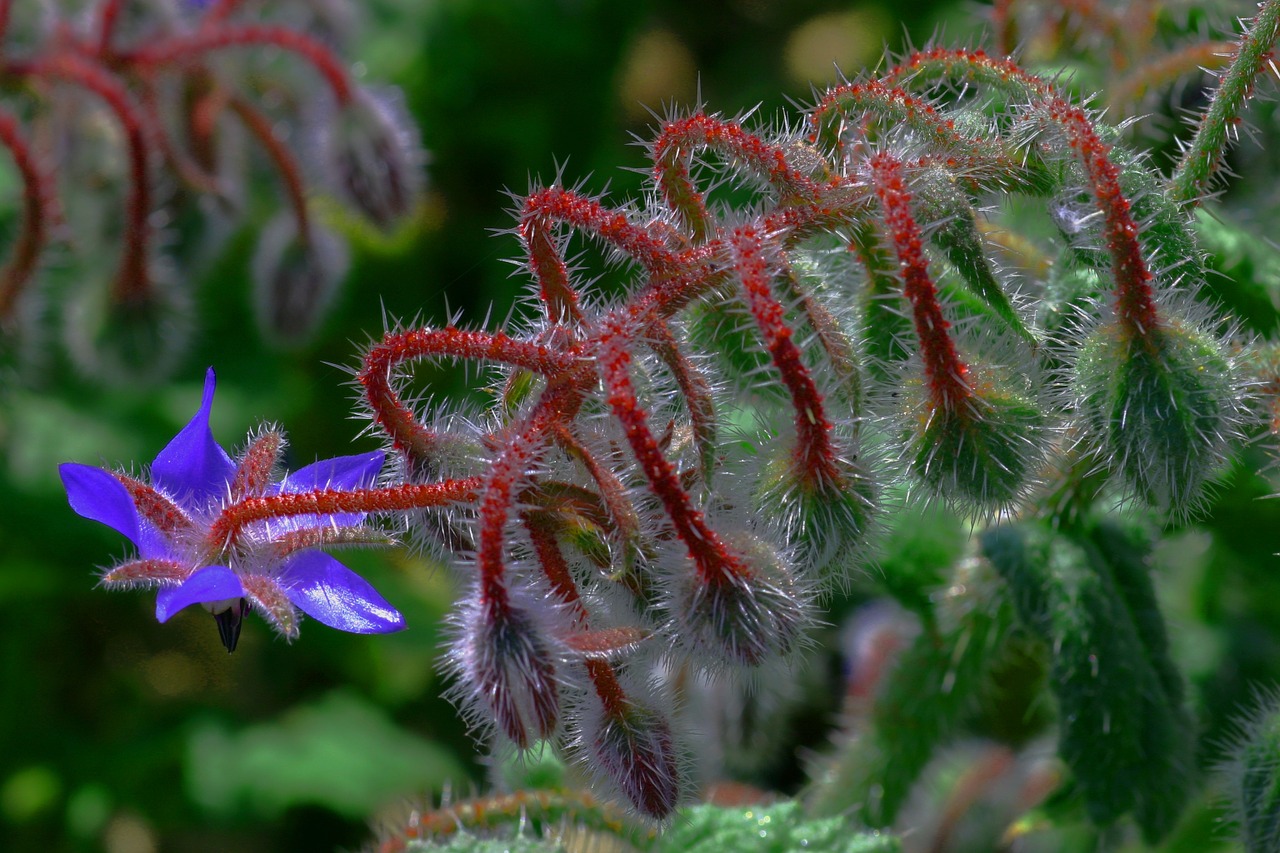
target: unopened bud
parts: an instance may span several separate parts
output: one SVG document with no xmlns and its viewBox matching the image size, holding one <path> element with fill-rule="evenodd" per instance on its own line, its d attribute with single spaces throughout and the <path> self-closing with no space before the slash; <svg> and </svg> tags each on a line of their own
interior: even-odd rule
<svg viewBox="0 0 1280 853">
<path fill-rule="evenodd" d="M 1028 396 L 1005 390 L 991 383 L 984 386 L 953 406 L 931 404 L 931 410 L 921 416 L 918 431 L 910 437 L 909 460 L 915 474 L 934 492 L 947 499 L 983 510 L 998 509 L 1014 502 L 1029 483 L 1044 452 L 1043 437 L 1047 427 L 1045 415 Z"/>
<path fill-rule="evenodd" d="M 520 749 L 528 749 L 535 741 L 552 736 L 559 722 L 560 703 L 554 656 L 550 645 L 532 618 L 508 601 L 501 607 L 484 601 L 465 608 L 460 618 L 462 634 L 452 651 L 452 665 L 459 673 L 463 698 L 483 720 L 489 720 Z"/>
<path fill-rule="evenodd" d="M 615 713 L 604 709 L 595 723 L 584 728 L 583 743 L 591 768 L 609 783 L 616 786 L 637 811 L 649 817 L 660 820 L 668 818 L 678 805 L 681 787 L 674 735 L 666 718 L 658 712 L 629 699 Z"/>
<path fill-rule="evenodd" d="M 284 345 L 299 345 L 305 342 L 321 324 L 348 269 L 349 257 L 346 246 L 338 236 L 314 221 L 310 222 L 305 233 L 299 234 L 294 217 L 282 212 L 264 230 L 253 259 L 252 270 L 255 292 L 254 305 L 258 324 L 264 335 Z"/>
<path fill-rule="evenodd" d="M 1236 430 L 1236 412 L 1231 365 L 1216 340 L 1187 323 L 1171 321 L 1138 337 L 1117 324 L 1104 325 L 1086 339 L 1077 361 L 1075 383 L 1082 422 L 1130 486 L 1151 506 L 1182 516 L 1193 510 L 1205 486 L 1224 460 L 1227 438 Z"/>
<path fill-rule="evenodd" d="M 415 125 L 406 112 L 399 91 L 375 92 L 363 89 L 354 93 L 352 99 L 335 113 L 323 141 L 323 158 L 332 183 L 343 197 L 378 227 L 387 231 L 412 212 L 422 188 L 422 165 L 424 158 Z"/>
<path fill-rule="evenodd" d="M 768 543 L 751 533 L 739 531 L 721 535 L 725 544 L 739 560 L 742 571 L 735 573 L 726 571 L 709 578 L 695 575 L 685 580 L 670 605 L 684 650 L 695 657 L 695 663 L 757 666 L 786 656 L 796 648 L 810 622 L 810 593 L 796 578 L 786 560 Z"/>
</svg>

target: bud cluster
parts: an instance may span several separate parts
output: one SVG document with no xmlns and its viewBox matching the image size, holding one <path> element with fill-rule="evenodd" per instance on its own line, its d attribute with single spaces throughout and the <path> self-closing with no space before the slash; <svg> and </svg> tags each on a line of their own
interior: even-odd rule
<svg viewBox="0 0 1280 853">
<path fill-rule="evenodd" d="M 879 77 L 842 84 L 823 94 L 799 128 L 762 128 L 700 111 L 667 119 L 649 146 L 653 189 L 643 202 L 617 207 L 561 184 L 535 188 L 513 213 L 539 310 L 518 333 L 441 328 L 392 331 L 369 349 L 358 377 L 368 410 L 412 484 L 475 483 L 466 501 L 410 523 L 419 542 L 460 562 L 467 582 L 450 659 L 456 698 L 470 719 L 520 751 L 543 741 L 579 760 L 642 814 L 664 819 L 690 785 L 681 769 L 678 673 L 758 675 L 803 648 L 821 598 L 870 555 L 880 507 L 891 494 L 943 501 L 970 517 L 1064 506 L 1111 492 L 1178 519 L 1193 512 L 1242 431 L 1241 368 L 1216 316 L 1190 299 L 1203 277 L 1190 222 L 1099 118 L 1014 62 L 974 50 L 931 48 L 913 53 Z M 992 257 L 977 211 L 1014 195 L 1078 214 L 1064 231 L 1058 269 L 1094 286 L 1072 297 L 1070 310 L 1003 270 Z M 464 416 L 420 407 L 403 388 L 413 362 L 442 360 L 482 365 L 493 381 L 493 409 Z M 635 283 L 624 298 L 601 299 L 565 255 L 573 233 L 597 243 L 632 271 Z M 754 195 L 746 209 L 718 201 L 726 185 Z"/>
<path fill-rule="evenodd" d="M 190 259 L 211 249 L 182 245 L 181 225 L 195 214 L 204 220 L 203 234 L 227 234 L 249 210 L 254 185 L 277 186 L 287 208 L 263 235 L 253 266 L 258 324 L 269 339 L 288 346 L 303 342 L 317 329 L 347 268 L 343 240 L 315 216 L 308 201 L 314 187 L 330 193 L 380 229 L 393 229 L 412 215 L 420 189 L 422 158 L 416 131 L 401 110 L 397 94 L 370 90 L 356 82 L 326 24 L 328 5 L 275 3 L 97 0 L 81 10 L 71 3 L 21 4 L 0 0 L 0 76 L 9 94 L 0 109 L 0 142 L 13 160 L 23 188 L 16 241 L 0 274 L 0 331 L 7 338 L 39 336 L 42 323 L 33 304 L 48 290 L 67 308 L 61 324 L 67 347 L 77 365 L 94 377 L 120 381 L 155 380 L 168 373 L 193 331 Z M 37 289 L 42 259 L 56 245 L 66 245 L 76 274 L 70 284 L 47 282 Z M 117 258 L 109 277 L 93 273 L 90 258 Z M 253 176 L 264 166 L 272 176 L 264 181 Z"/>
</svg>

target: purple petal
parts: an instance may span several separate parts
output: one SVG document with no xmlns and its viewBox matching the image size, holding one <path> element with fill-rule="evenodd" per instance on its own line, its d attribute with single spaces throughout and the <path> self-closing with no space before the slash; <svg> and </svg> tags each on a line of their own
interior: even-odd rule
<svg viewBox="0 0 1280 853">
<path fill-rule="evenodd" d="M 327 554 L 317 551 L 298 553 L 284 563 L 278 580 L 291 601 L 305 613 L 323 624 L 347 632 L 364 634 L 393 632 L 405 628 L 404 619 L 368 582 Z"/>
<path fill-rule="evenodd" d="M 125 488 L 113 474 L 102 469 L 78 463 L 62 463 L 58 468 L 71 508 L 81 516 L 105 524 L 128 538 L 136 546 L 141 547 L 142 541 L 140 522 L 134 503 Z"/>
<path fill-rule="evenodd" d="M 214 499 L 222 497 L 234 476 L 235 466 L 221 446 L 214 440 L 209 424 L 209 417 L 216 383 L 214 370 L 210 368 L 207 373 L 201 407 L 192 419 L 156 457 L 151 468 L 153 483 L 161 488 L 187 508 L 202 508 Z"/>
<path fill-rule="evenodd" d="M 162 623 L 187 606 L 198 603 L 209 603 L 244 597 L 245 591 L 239 578 L 229 567 L 213 565 L 199 569 L 178 586 L 161 589 L 157 596 L 156 607 L 156 617 Z"/>
<path fill-rule="evenodd" d="M 315 462 L 289 474 L 270 491 L 274 493 L 293 493 L 324 488 L 347 490 L 372 486 L 382 469 L 385 455 L 383 451 L 374 451 L 369 453 L 332 458 Z"/>
<path fill-rule="evenodd" d="M 268 494 L 295 493 L 321 489 L 348 490 L 373 486 L 383 466 L 385 455 L 382 450 L 364 454 L 339 457 L 318 461 L 289 474 L 284 479 L 267 490 Z M 295 530 L 314 527 L 329 526 L 351 527 L 360 524 L 365 518 L 365 513 L 338 513 L 323 515 L 315 514 L 268 520 L 266 524 L 267 536 L 271 538 Z"/>
</svg>

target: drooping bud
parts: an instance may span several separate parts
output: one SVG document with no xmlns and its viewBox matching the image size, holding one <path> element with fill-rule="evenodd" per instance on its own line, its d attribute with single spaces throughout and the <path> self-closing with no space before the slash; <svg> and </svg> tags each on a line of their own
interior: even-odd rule
<svg viewBox="0 0 1280 853">
<path fill-rule="evenodd" d="M 811 592 L 794 574 L 789 564 L 774 547 L 754 534 L 743 531 L 731 531 L 720 536 L 740 563 L 741 571 L 720 573 L 710 578 L 694 575 L 684 579 L 668 605 L 682 648 L 694 654 L 698 666 L 755 666 L 785 657 L 796 649 L 811 622 L 810 609 Z"/>
<path fill-rule="evenodd" d="M 1029 483 L 1044 452 L 1043 438 L 1047 428 L 1045 416 L 1028 394 L 1017 393 L 994 382 L 987 382 L 974 387 L 971 394 L 952 406 L 938 405 L 928 401 L 909 437 L 908 458 L 913 471 L 932 491 L 955 502 L 985 510 L 1007 506 L 1017 499 Z"/>
<path fill-rule="evenodd" d="M 333 232 L 312 220 L 303 233 L 299 233 L 294 217 L 282 212 L 264 230 L 253 259 L 252 269 L 255 291 L 254 305 L 258 324 L 264 335 L 286 346 L 300 346 L 315 332 L 323 320 L 349 267 L 349 255 L 345 243 Z"/>
<path fill-rule="evenodd" d="M 868 534 L 880 510 L 879 487 L 866 466 L 855 456 L 839 460 L 836 466 L 837 477 L 818 481 L 801 476 L 794 463 L 794 453 L 786 447 L 776 450 L 764 469 L 757 494 L 760 509 L 778 519 L 786 540 L 796 551 L 799 565 L 818 569 L 823 578 L 839 578 L 841 572 L 865 558 Z"/>
<path fill-rule="evenodd" d="M 389 230 L 413 211 L 423 184 L 422 169 L 424 157 L 415 125 L 407 114 L 398 90 L 374 92 L 361 88 L 333 116 L 322 141 L 322 155 L 329 179 L 341 196 L 381 229 Z"/>
<path fill-rule="evenodd" d="M 551 736 L 557 727 L 561 710 L 554 652 L 532 616 L 509 601 L 498 605 L 492 602 L 473 601 L 460 609 L 458 620 L 461 632 L 451 651 L 449 665 L 459 676 L 458 694 L 464 709 L 475 716 L 477 725 L 492 723 L 520 749 L 528 749 L 538 740 Z"/>
<path fill-rule="evenodd" d="M 623 692 L 612 667 L 599 661 L 587 661 L 587 668 L 597 694 L 588 703 L 578 724 L 579 732 L 576 748 L 589 770 L 608 785 L 616 787 L 639 813 L 662 821 L 672 815 L 679 801 L 682 789 L 675 738 L 668 720 L 659 711 Z"/>
<path fill-rule="evenodd" d="M 69 305 L 64 328 L 64 337 L 75 364 L 88 376 L 115 384 L 128 383 L 154 383 L 166 378 L 180 363 L 193 331 L 190 306 L 184 294 L 161 279 L 155 277 L 144 287 L 135 288 L 121 297 L 112 288 L 91 284 L 80 289 Z"/>
<path fill-rule="evenodd" d="M 1228 437 L 1235 431 L 1236 406 L 1233 389 L 1232 368 L 1218 341 L 1188 322 L 1172 320 L 1140 337 L 1129 334 L 1117 323 L 1101 326 L 1086 339 L 1076 363 L 1075 385 L 1080 416 L 1093 441 L 1103 448 L 1130 487 L 1151 506 L 1181 516 L 1193 511 L 1208 482 L 1225 458 Z"/>
</svg>

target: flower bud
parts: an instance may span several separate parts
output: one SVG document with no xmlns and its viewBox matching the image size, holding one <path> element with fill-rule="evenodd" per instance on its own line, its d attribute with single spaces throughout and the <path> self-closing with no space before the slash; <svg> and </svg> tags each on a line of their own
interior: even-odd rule
<svg viewBox="0 0 1280 853">
<path fill-rule="evenodd" d="M 926 413 L 921 415 L 918 429 L 909 438 L 908 459 L 914 473 L 935 493 L 954 502 L 984 510 L 997 509 L 1008 505 L 1018 498 L 1034 475 L 1043 452 L 1043 436 L 1047 427 L 1045 415 L 1029 397 L 987 382 L 975 388 L 969 396 L 954 406 L 930 404 Z"/>
<path fill-rule="evenodd" d="M 65 321 L 64 336 L 73 361 L 87 376 L 114 384 L 153 383 L 164 380 L 179 363 L 193 332 L 190 307 L 183 292 L 154 277 L 145 288 L 138 288 L 124 297 L 118 297 L 113 288 L 100 283 L 84 287 L 72 298 Z"/>
<path fill-rule="evenodd" d="M 1227 761 L 1219 771 L 1243 849 L 1249 853 L 1275 850 L 1280 843 L 1280 705 L 1275 694 L 1261 696 L 1260 706 L 1237 724 L 1236 742 Z"/>
<path fill-rule="evenodd" d="M 1188 514 L 1202 497 L 1204 486 L 1225 457 L 1227 437 L 1235 431 L 1236 408 L 1231 366 L 1216 339 L 1187 323 L 1172 320 L 1138 338 L 1115 323 L 1100 327 L 1085 340 L 1076 363 L 1075 387 L 1080 415 L 1087 430 L 1126 481 L 1148 505 L 1180 515 Z"/>
<path fill-rule="evenodd" d="M 720 664 L 756 666 L 784 657 L 795 650 L 810 622 L 810 592 L 797 580 L 786 560 L 768 543 L 751 533 L 738 531 L 721 535 L 724 543 L 737 559 L 744 570 L 736 574 L 727 570 L 709 578 L 694 574 L 684 580 L 668 606 L 682 647 L 701 666 Z"/>
<path fill-rule="evenodd" d="M 584 725 L 581 746 L 591 769 L 607 783 L 616 786 L 637 811 L 649 817 L 660 820 L 668 818 L 675 809 L 680 797 L 681 783 L 674 736 L 669 723 L 662 714 L 631 699 L 624 699 L 620 708 L 612 710 L 600 708 L 588 713 L 597 718 Z"/>
<path fill-rule="evenodd" d="M 351 100 L 337 110 L 322 141 L 323 162 L 328 170 L 330 180 L 342 197 L 380 228 L 387 231 L 412 212 L 422 188 L 422 165 L 424 158 L 415 125 L 407 114 L 398 91 L 373 93 L 366 89 L 355 91 Z"/>
<path fill-rule="evenodd" d="M 553 734 L 558 724 L 560 709 L 559 687 L 552 648 L 532 617 L 509 601 L 502 603 L 474 601 L 460 609 L 458 620 L 461 632 L 450 653 L 450 667 L 458 672 L 460 698 L 479 723 L 491 722 L 520 749 L 528 749 L 537 741 Z"/>
<path fill-rule="evenodd" d="M 843 569 L 858 562 L 865 554 L 868 533 L 874 523 L 880 507 L 878 486 L 861 461 L 842 459 L 837 463 L 838 477 L 819 481 L 801 476 L 794 463 L 794 452 L 789 448 L 779 448 L 768 462 L 762 474 L 757 500 L 760 510 L 778 519 L 786 541 L 796 552 L 798 565 L 817 568 L 826 578 L 837 574 Z"/>
<path fill-rule="evenodd" d="M 346 246 L 336 234 L 312 220 L 303 234 L 299 234 L 294 217 L 282 212 L 264 230 L 252 262 L 252 272 L 255 289 L 254 306 L 259 327 L 265 336 L 287 346 L 301 345 L 317 330 L 333 302 L 340 283 L 348 270 L 349 258 Z"/>
</svg>

